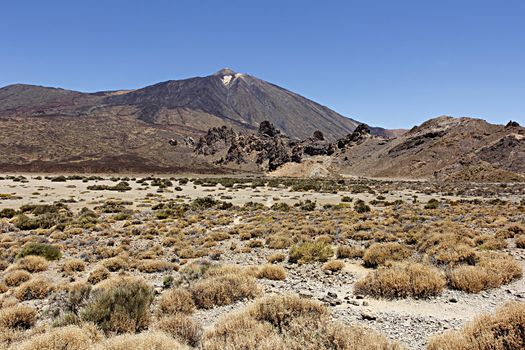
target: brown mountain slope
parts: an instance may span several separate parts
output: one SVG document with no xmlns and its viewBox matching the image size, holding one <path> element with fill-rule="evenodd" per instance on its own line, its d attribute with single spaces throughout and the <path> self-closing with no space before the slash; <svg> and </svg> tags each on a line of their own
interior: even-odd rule
<svg viewBox="0 0 525 350">
<path fill-rule="evenodd" d="M 341 172 L 354 175 L 379 177 L 416 178 L 429 178 L 434 177 L 443 178 L 461 172 L 472 178 L 474 173 L 484 171 L 483 179 L 487 180 L 493 172 L 495 182 L 506 173 L 521 174 L 518 178 L 525 174 L 525 128 L 511 125 L 506 126 L 490 124 L 481 119 L 465 118 L 439 117 L 428 121 L 397 138 L 388 140 L 369 139 L 365 143 L 346 149 L 337 156 L 337 163 Z M 501 171 L 497 177 L 495 170 Z"/>
<path fill-rule="evenodd" d="M 212 162 L 231 169 L 258 169 L 266 171 L 275 176 L 322 176 L 352 175 L 371 177 L 452 180 L 457 181 L 504 182 L 525 181 L 525 128 L 511 123 L 506 126 L 489 124 L 481 119 L 440 117 L 428 121 L 397 138 L 389 139 L 371 134 L 371 129 L 362 123 L 353 132 L 333 143 L 325 139 L 321 132 L 316 132 L 310 137 L 300 141 L 293 140 L 281 134 L 268 122 L 262 123 L 258 132 L 250 135 L 240 135 L 232 129 L 224 128 L 213 128 L 196 144 L 195 153 Z"/>
<path fill-rule="evenodd" d="M 67 90 L 27 85 L 13 85 L 0 89 L 0 117 L 28 117 L 55 116 L 88 117 L 104 114 L 111 114 L 117 116 L 120 109 L 125 109 L 127 114 L 152 125 L 174 126 L 193 131 L 196 135 L 205 133 L 211 125 L 226 125 L 241 130 L 256 130 L 260 122 L 267 120 L 273 123 L 284 133 L 293 138 L 304 138 L 310 135 L 316 130 L 321 130 L 328 139 L 334 140 L 352 131 L 359 123 L 351 119 L 346 118 L 328 108 L 287 90 L 249 75 L 236 73 L 228 69 L 223 69 L 212 75 L 181 80 L 171 80 L 136 90 L 128 91 L 114 91 L 94 93 L 83 93 Z M 377 132 L 388 132 L 378 128 Z"/>
<path fill-rule="evenodd" d="M 273 123 L 292 139 L 301 139 L 311 135 L 316 130 L 321 130 L 328 139 L 333 141 L 353 131 L 358 123 L 312 101 L 277 86 L 251 76 L 224 69 L 211 76 L 164 82 L 136 90 L 86 93 L 54 88 L 18 84 L 0 88 L 0 128 L 2 135 L 0 142 L 0 170 L 50 170 L 55 169 L 78 171 L 111 170 L 156 171 L 184 169 L 190 171 L 219 170 L 205 158 L 195 161 L 192 152 L 193 143 L 211 127 L 229 126 L 241 133 L 249 133 L 256 130 L 264 119 Z M 377 133 L 389 131 L 378 128 Z"/>
</svg>

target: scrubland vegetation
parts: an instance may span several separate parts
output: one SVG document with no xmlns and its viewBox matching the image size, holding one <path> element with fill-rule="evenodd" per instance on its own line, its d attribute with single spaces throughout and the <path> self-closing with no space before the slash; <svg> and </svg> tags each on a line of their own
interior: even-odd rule
<svg viewBox="0 0 525 350">
<path fill-rule="evenodd" d="M 349 186 L 344 181 L 208 179 L 202 180 L 146 178 L 115 178 L 113 186 L 92 185 L 92 191 L 116 191 L 116 198 L 90 203 L 75 209 L 62 202 L 26 204 L 17 208 L 4 208 L 0 213 L 0 348 L 18 349 L 401 349 L 407 345 L 357 322 L 344 322 L 333 316 L 342 308 L 358 308 L 357 300 L 407 300 L 430 301 L 447 292 L 461 293 L 466 297 L 504 288 L 522 277 L 521 252 L 525 246 L 525 210 L 523 203 L 489 199 L 444 199 L 437 195 L 435 200 L 386 200 L 396 184 L 358 183 Z M 494 314 L 480 317 L 460 330 L 427 337 L 429 350 L 476 349 L 523 349 L 525 342 L 524 303 L 514 302 L 501 308 Z M 273 205 L 248 201 L 242 205 L 235 205 L 211 191 L 218 186 L 231 190 L 231 198 L 238 187 L 254 189 L 272 187 Z M 304 295 L 304 282 L 320 280 L 321 290 L 335 284 L 353 298 L 349 304 L 332 303 L 317 295 Z M 340 195 L 340 204 L 322 205 L 298 196 L 307 190 Z M 118 191 L 138 191 L 135 186 L 156 188 L 155 193 L 142 192 L 135 203 L 118 199 Z M 178 194 L 181 187 L 201 186 L 211 190 L 210 196 L 198 197 Z M 287 187 L 298 193 L 294 203 L 287 204 L 279 196 L 279 188 Z M 94 181 L 98 178 L 49 177 L 49 182 Z M 358 196 L 364 193 L 374 197 L 367 202 Z"/>
</svg>

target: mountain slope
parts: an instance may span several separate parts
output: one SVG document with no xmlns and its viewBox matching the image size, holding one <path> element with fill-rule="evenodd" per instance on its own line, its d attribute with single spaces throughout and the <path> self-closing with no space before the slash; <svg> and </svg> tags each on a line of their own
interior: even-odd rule
<svg viewBox="0 0 525 350">
<path fill-rule="evenodd" d="M 525 128 L 511 123 L 507 126 L 490 124 L 483 120 L 471 118 L 454 118 L 445 116 L 429 120 L 397 138 L 388 140 L 371 139 L 338 155 L 340 170 L 344 173 L 363 176 L 409 178 L 445 178 L 453 176 L 459 179 L 464 174 L 466 180 L 476 180 L 476 174 L 479 173 L 479 179 L 487 180 L 496 173 L 510 177 L 517 173 L 520 179 L 525 173 Z M 491 179 L 495 182 L 499 180 L 495 177 Z"/>
<path fill-rule="evenodd" d="M 314 102 L 280 87 L 246 74 L 238 74 L 226 68 L 210 76 L 168 81 L 136 90 L 109 91 L 86 93 L 68 90 L 20 84 L 0 88 L 0 127 L 3 133 L 0 143 L 0 169 L 23 170 L 52 170 L 54 165 L 58 168 L 88 171 L 109 170 L 164 170 L 183 169 L 187 171 L 209 169 L 220 171 L 203 158 L 198 165 L 191 157 L 191 145 L 211 127 L 228 126 L 243 134 L 256 130 L 262 121 L 269 120 L 292 139 L 304 139 L 317 130 L 322 131 L 326 138 L 333 141 L 353 131 L 358 123 Z M 385 132 L 378 128 L 377 133 Z"/>
<path fill-rule="evenodd" d="M 352 131 L 359 123 L 312 101 L 282 88 L 249 75 L 236 73 L 228 69 L 223 69 L 210 76 L 168 81 L 131 91 L 113 91 L 88 94 L 67 90 L 26 85 L 13 85 L 0 89 L 0 117 L 13 116 L 27 117 L 42 116 L 70 116 L 87 117 L 100 114 L 117 113 L 121 109 L 125 109 L 127 114 L 147 123 L 166 126 L 177 126 L 194 132 L 194 136 L 205 133 L 210 126 L 228 125 L 240 130 L 255 130 L 262 121 L 269 120 L 291 138 L 305 138 L 317 130 L 322 131 L 328 139 L 334 140 Z"/>
</svg>

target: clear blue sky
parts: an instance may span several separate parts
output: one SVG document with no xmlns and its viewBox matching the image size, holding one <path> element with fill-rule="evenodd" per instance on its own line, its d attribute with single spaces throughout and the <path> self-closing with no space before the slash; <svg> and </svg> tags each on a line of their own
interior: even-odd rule
<svg viewBox="0 0 525 350">
<path fill-rule="evenodd" d="M 289 1 L 283 0 L 245 1 L 177 1 L 71 1 L 17 1 L 2 1 L 0 8 L 0 86 L 16 83 L 27 83 L 86 91 L 136 88 L 161 81 L 210 74 L 223 67 L 250 74 L 282 86 L 330 107 L 344 115 L 375 125 L 392 128 L 409 127 L 437 115 L 474 116 L 502 124 L 512 119 L 525 124 L 525 0 L 435 0 Z"/>
</svg>

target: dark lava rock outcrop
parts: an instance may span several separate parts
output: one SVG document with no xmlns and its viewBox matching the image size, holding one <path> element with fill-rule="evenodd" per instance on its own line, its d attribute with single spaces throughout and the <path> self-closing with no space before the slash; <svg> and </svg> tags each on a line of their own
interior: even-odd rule
<svg viewBox="0 0 525 350">
<path fill-rule="evenodd" d="M 213 128 L 209 129 L 207 134 L 199 139 L 194 150 L 196 154 L 207 156 L 219 156 L 215 163 L 221 165 L 235 164 L 239 165 L 253 161 L 259 169 L 272 171 L 289 162 L 301 163 L 304 158 L 315 156 L 331 156 L 339 149 L 352 146 L 361 142 L 370 136 L 370 129 L 364 124 L 359 125 L 354 132 L 341 139 L 336 143 L 330 143 L 319 130 L 315 131 L 312 136 L 303 140 L 294 140 L 284 134 L 269 121 L 262 121 L 257 132 L 249 135 L 237 133 L 234 129 L 226 127 Z"/>
</svg>

